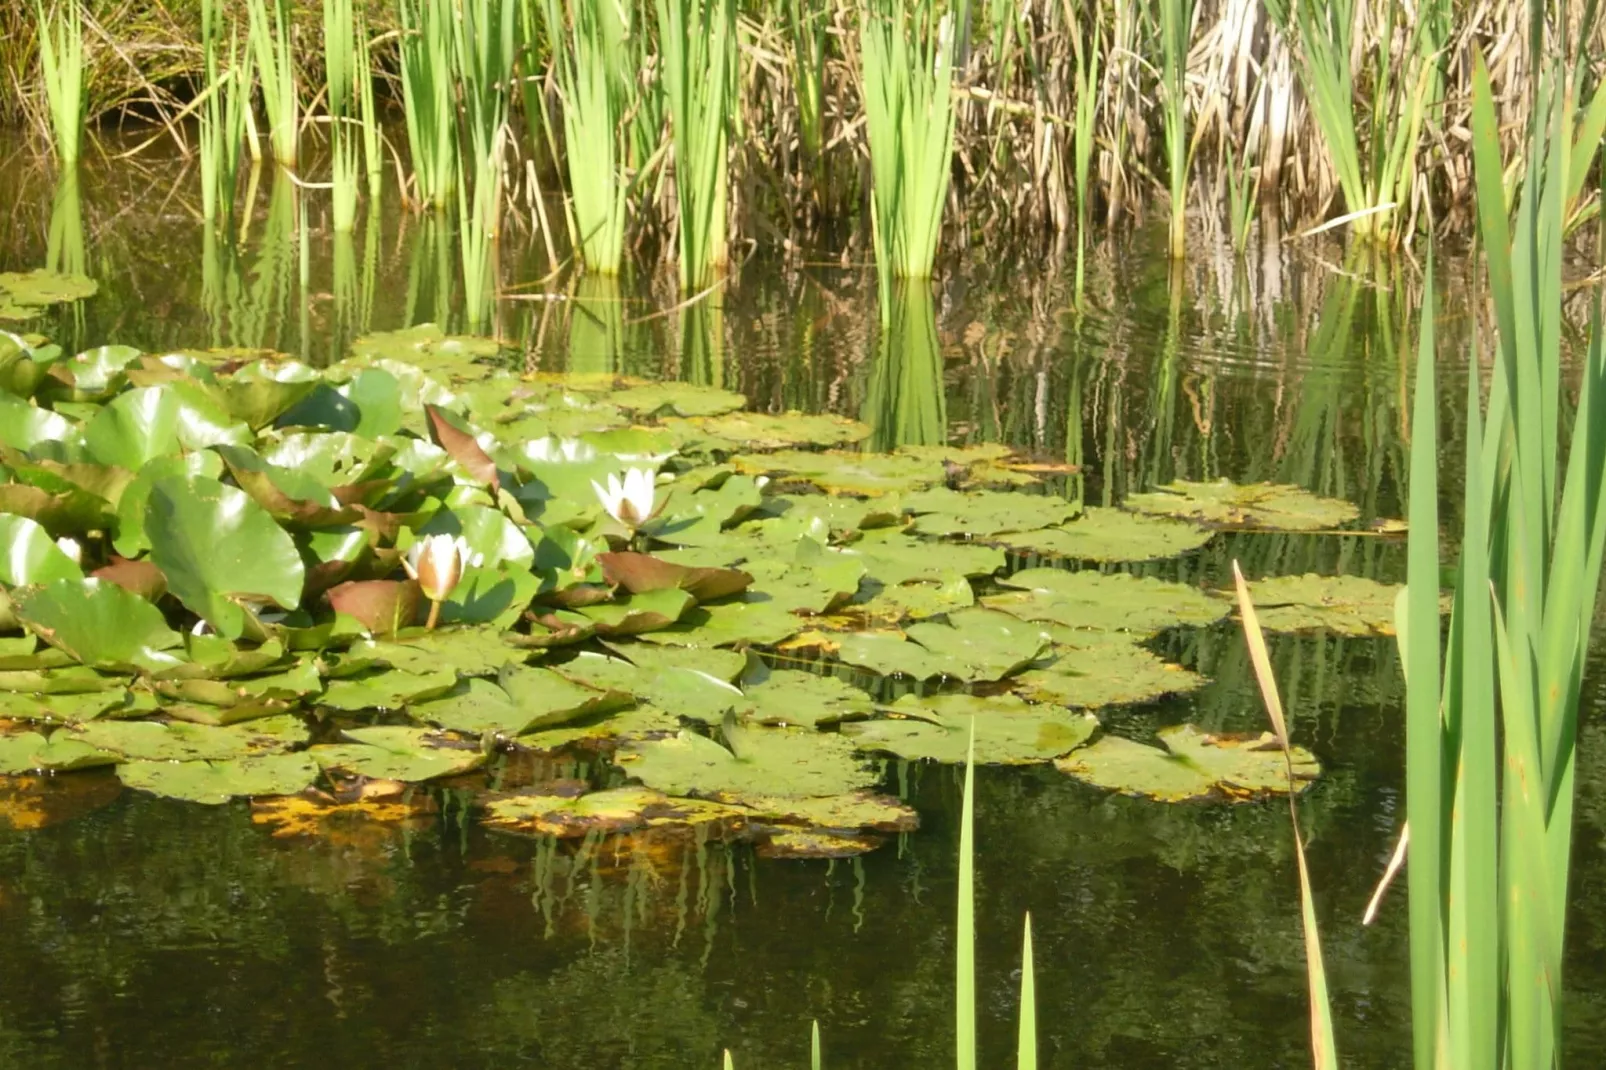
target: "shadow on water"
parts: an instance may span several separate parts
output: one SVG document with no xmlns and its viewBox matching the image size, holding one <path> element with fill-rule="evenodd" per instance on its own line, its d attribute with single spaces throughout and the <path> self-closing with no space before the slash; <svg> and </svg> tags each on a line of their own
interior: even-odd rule
<svg viewBox="0 0 1606 1070">
<path fill-rule="evenodd" d="M 950 1058 L 956 771 L 890 762 L 885 783 L 921 811 L 922 829 L 854 861 L 775 861 L 692 834 L 536 841 L 494 836 L 464 817 L 449 788 L 400 826 L 359 821 L 306 835 L 265 823 L 246 806 L 190 807 L 121 791 L 113 779 L 88 773 L 0 795 L 0 1064 L 47 1067 L 97 1065 L 712 1066 L 725 1045 L 743 1066 L 806 1066 L 809 1019 L 820 1019 L 828 1067 L 939 1065 Z M 119 341 L 154 351 L 209 345 L 280 349 L 317 364 L 338 358 L 362 333 L 436 320 L 455 330 L 480 317 L 536 369 L 670 377 L 742 391 L 761 410 L 839 411 L 870 423 L 875 447 L 999 441 L 1077 469 L 1054 486 L 1101 505 L 1170 479 L 1278 480 L 1356 502 L 1364 525 L 1402 511 L 1408 383 L 1402 358 L 1417 285 L 1408 268 L 1345 260 L 1335 246 L 1273 247 L 1245 266 L 1214 256 L 1172 267 L 1144 230 L 1090 251 L 1084 300 L 1073 308 L 1071 260 L 1024 267 L 1008 249 L 949 269 L 935 285 L 902 287 L 882 328 L 868 269 L 752 262 L 729 289 L 677 308 L 672 280 L 580 278 L 545 293 L 541 238 L 507 232 L 493 262 L 508 300 L 467 306 L 454 220 L 403 216 L 393 195 L 351 235 L 333 236 L 316 198 L 263 174 L 232 236 L 202 227 L 176 161 L 49 180 L 16 161 L 0 172 L 0 194 L 17 207 L 0 232 L 0 271 L 49 264 L 98 276 L 102 293 L 47 324 L 68 347 Z M 982 771 L 978 810 L 982 1062 L 999 1066 L 1012 1048 L 1019 916 L 1033 912 L 1045 1066 L 1209 1069 L 1308 1065 L 1297 896 L 1285 811 L 1280 806 L 1172 807 L 1099 793 L 1045 768 Z M 1320 633 L 1276 638 L 1272 658 L 1297 737 L 1319 753 L 1327 773 L 1306 803 L 1311 856 L 1348 1066 L 1398 1067 L 1408 1044 L 1405 920 L 1398 897 L 1372 929 L 1357 924 L 1403 814 L 1400 667 L 1391 641 Z M 1347 572 L 1395 582 L 1403 575 L 1403 544 L 1368 533 L 1340 535 L 1223 534 L 1195 554 L 1134 570 L 1204 586 L 1222 587 L 1236 557 L 1249 575 Z M 1576 1051 L 1606 1043 L 1605 738 L 1584 724 L 1571 1019 Z M 1194 695 L 1107 714 L 1129 736 L 1186 720 L 1216 731 L 1259 731 L 1261 712 L 1241 639 L 1224 625 L 1163 634 L 1156 649 L 1211 681 Z M 1448 265 L 1461 282 L 1440 330 L 1465 337 L 1469 266 Z M 1445 368 L 1445 426 L 1452 433 L 1464 379 Z M 1591 710 L 1606 703 L 1596 671 Z"/>
</svg>

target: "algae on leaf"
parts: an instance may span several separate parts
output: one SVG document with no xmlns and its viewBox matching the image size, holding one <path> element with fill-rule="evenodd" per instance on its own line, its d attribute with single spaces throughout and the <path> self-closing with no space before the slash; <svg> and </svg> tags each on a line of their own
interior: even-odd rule
<svg viewBox="0 0 1606 1070">
<path fill-rule="evenodd" d="M 1269 732 L 1256 737 L 1212 735 L 1185 723 L 1158 731 L 1160 747 L 1150 746 L 1117 736 L 1106 736 L 1093 744 L 1056 761 L 1056 767 L 1067 774 L 1098 787 L 1166 802 L 1215 799 L 1237 801 L 1288 793 L 1289 779 L 1281 746 Z M 1295 789 L 1303 791 L 1321 771 L 1314 757 L 1301 747 L 1293 747 Z"/>
<path fill-rule="evenodd" d="M 1250 528 L 1295 532 L 1333 529 L 1354 521 L 1360 514 L 1353 504 L 1342 500 L 1321 497 L 1295 485 L 1263 483 L 1241 485 L 1222 480 L 1217 482 L 1178 481 L 1158 487 L 1152 492 L 1128 496 L 1122 504 L 1125 508 L 1141 512 L 1188 518 L 1219 527 Z"/>
<path fill-rule="evenodd" d="M 628 786 L 576 795 L 518 794 L 489 801 L 483 823 L 494 830 L 525 835 L 571 838 L 598 833 L 616 833 L 663 826 L 687 827 L 736 820 L 743 816 L 736 808 L 704 800 L 672 797 L 652 788 Z"/>
</svg>

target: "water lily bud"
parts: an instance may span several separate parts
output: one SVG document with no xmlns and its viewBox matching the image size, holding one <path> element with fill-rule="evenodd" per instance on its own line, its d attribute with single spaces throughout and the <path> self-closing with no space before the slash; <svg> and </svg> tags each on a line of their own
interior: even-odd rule
<svg viewBox="0 0 1606 1070">
<path fill-rule="evenodd" d="M 433 602 L 443 601 L 458 584 L 469 557 L 467 545 L 461 537 L 455 538 L 445 533 L 425 537 L 414 544 L 407 556 L 408 572 L 416 579 L 425 598 Z"/>
<path fill-rule="evenodd" d="M 76 564 L 82 564 L 82 545 L 76 540 L 66 536 L 56 539 L 56 544 L 61 551 Z"/>
<path fill-rule="evenodd" d="M 653 515 L 655 488 L 653 471 L 645 468 L 631 468 L 625 474 L 622 482 L 616 474 L 610 473 L 606 488 L 593 481 L 593 487 L 604 509 L 617 521 L 628 528 L 634 529 Z"/>
</svg>

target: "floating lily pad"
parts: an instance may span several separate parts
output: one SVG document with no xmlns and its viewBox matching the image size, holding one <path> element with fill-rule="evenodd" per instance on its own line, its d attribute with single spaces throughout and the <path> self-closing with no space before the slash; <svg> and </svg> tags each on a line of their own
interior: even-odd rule
<svg viewBox="0 0 1606 1070">
<path fill-rule="evenodd" d="M 520 736 L 517 741 L 519 746 L 538 751 L 551 751 L 577 744 L 604 746 L 614 745 L 627 740 L 667 736 L 679 730 L 682 723 L 680 718 L 648 704 L 638 703 L 618 711 L 568 722 L 558 727 L 541 728 Z"/>
<path fill-rule="evenodd" d="M 999 535 L 995 541 L 1018 551 L 1096 562 L 1135 562 L 1173 557 L 1200 548 L 1214 536 L 1212 531 L 1193 523 L 1161 516 L 1136 514 L 1118 509 L 1089 507 L 1077 518 L 1063 524 Z"/>
<path fill-rule="evenodd" d="M 1126 633 L 1074 632 L 1069 629 L 1051 628 L 1051 634 L 1056 640 L 1069 639 L 1069 643 L 1056 643 L 1052 655 L 1042 667 L 1033 667 L 1012 678 L 1014 692 L 1035 702 L 1050 702 L 1072 707 L 1094 709 L 1107 706 L 1146 703 L 1168 695 L 1188 693 L 1205 686 L 1206 678 L 1169 662 L 1138 644 L 1137 638 Z"/>
<path fill-rule="evenodd" d="M 904 674 L 921 680 L 942 675 L 973 682 L 996 680 L 1018 671 L 1037 659 L 1049 645 L 1044 629 L 1006 614 L 979 608 L 950 613 L 947 622 L 922 622 L 910 626 L 902 632 L 862 632 L 841 635 L 838 652 L 843 661 L 884 674 Z"/>
<path fill-rule="evenodd" d="M 917 533 L 934 536 L 986 537 L 1034 529 L 1061 523 L 1076 515 L 1081 507 L 1055 495 L 1015 493 L 986 490 L 963 492 L 937 487 L 906 497 L 903 503 L 905 510 L 915 515 L 913 530 Z"/>
<path fill-rule="evenodd" d="M 1051 568 L 1024 569 L 1000 581 L 1004 585 L 1021 591 L 983 598 L 983 604 L 1026 620 L 1058 624 L 1077 629 L 1130 632 L 1140 636 L 1153 635 L 1169 627 L 1207 625 L 1224 617 L 1232 606 L 1226 599 L 1187 585 L 1123 573 L 1105 574 L 1090 570 L 1074 572 Z"/>
<path fill-rule="evenodd" d="M 82 275 L 37 269 L 27 272 L 0 272 L 0 291 L 13 305 L 40 307 L 86 299 L 97 293 L 98 285 L 94 280 Z"/>
<path fill-rule="evenodd" d="M 402 726 L 377 726 L 349 729 L 342 733 L 352 743 L 317 745 L 306 752 L 323 770 L 332 768 L 373 779 L 396 780 L 413 783 L 467 771 L 483 763 L 485 756 L 477 744 L 452 744 L 427 729 Z"/>
<path fill-rule="evenodd" d="M 737 599 L 689 609 L 675 626 L 642 635 L 646 641 L 668 646 L 745 648 L 751 646 L 773 646 L 796 634 L 806 626 L 804 620 L 770 595 L 747 593 Z"/>
<path fill-rule="evenodd" d="M 941 463 L 896 455 L 827 451 L 788 450 L 771 453 L 737 455 L 730 460 L 739 470 L 753 475 L 769 474 L 786 481 L 810 483 L 828 492 L 873 495 L 907 492 L 943 483 L 945 475 Z"/>
<path fill-rule="evenodd" d="M 918 581 L 888 586 L 876 585 L 872 596 L 849 607 L 853 612 L 862 614 L 873 621 L 896 623 L 903 620 L 928 618 L 976 605 L 974 588 L 965 576 L 956 574 L 944 582 Z"/>
<path fill-rule="evenodd" d="M 1394 635 L 1394 614 L 1396 599 L 1404 588 L 1353 575 L 1322 576 L 1308 575 L 1269 577 L 1253 582 L 1251 592 L 1261 627 L 1270 632 L 1297 632 L 1324 629 L 1344 636 Z"/>
<path fill-rule="evenodd" d="M 807 414 L 791 412 L 776 415 L 747 412 L 732 412 L 727 414 L 696 420 L 695 424 L 705 433 L 737 443 L 749 449 L 775 449 L 798 445 L 830 446 L 858 442 L 870 436 L 871 428 L 864 423 L 829 414 Z"/>
<path fill-rule="evenodd" d="M 874 529 L 863 533 L 860 538 L 836 551 L 846 557 L 861 559 L 869 576 L 887 587 L 915 581 L 947 582 L 956 572 L 971 577 L 988 577 L 1002 569 L 1007 561 L 1004 552 L 994 547 L 962 542 L 937 542 L 913 537 L 894 529 Z"/>
<path fill-rule="evenodd" d="M 497 683 L 476 679 L 465 680 L 446 695 L 410 706 L 411 716 L 466 735 L 492 734 L 514 736 L 618 710 L 633 703 L 630 694 L 615 690 L 599 690 L 573 682 L 550 669 L 509 666 Z"/>
<path fill-rule="evenodd" d="M 222 804 L 235 797 L 294 794 L 308 787 L 317 777 L 320 768 L 306 752 L 255 756 L 225 761 L 134 761 L 117 766 L 117 774 L 126 786 L 166 797 L 207 804 Z"/>
<path fill-rule="evenodd" d="M 461 627 L 411 634 L 389 641 L 367 641 L 353 644 L 346 655 L 352 660 L 368 660 L 412 673 L 435 673 L 445 670 L 452 670 L 464 676 L 494 676 L 510 663 L 523 662 L 526 653 L 508 644 L 499 630 L 486 627 Z"/>
<path fill-rule="evenodd" d="M 1355 505 L 1341 500 L 1321 497 L 1294 485 L 1264 483 L 1241 485 L 1222 480 L 1218 482 L 1179 481 L 1161 486 L 1149 493 L 1130 495 L 1123 504 L 1126 509 L 1192 519 L 1215 526 L 1234 528 L 1254 528 L 1284 531 L 1315 531 L 1336 528 L 1357 519 L 1359 512 Z"/>
<path fill-rule="evenodd" d="M 661 630 L 674 624 L 697 602 L 689 592 L 677 589 L 663 589 L 629 596 L 621 600 L 582 607 L 577 612 L 592 621 L 596 634 L 607 637 L 636 635 Z"/>
<path fill-rule="evenodd" d="M 38 771 L 60 772 L 113 764 L 119 760 L 116 754 L 97 748 L 61 731 L 55 732 L 48 738 L 36 732 L 28 732 L 0 735 L 0 775 L 15 775 Z"/>
<path fill-rule="evenodd" d="M 51 583 L 58 580 L 81 580 L 83 575 L 77 563 L 67 555 L 38 523 L 28 518 L 9 514 L 0 514 L 0 545 L 5 546 L 5 553 L 0 556 L 0 582 L 8 586 L 21 586 Z"/>
<path fill-rule="evenodd" d="M 1107 736 L 1055 762 L 1062 772 L 1099 787 L 1165 802 L 1218 799 L 1240 801 L 1288 792 L 1287 766 L 1279 743 L 1269 733 L 1256 737 L 1216 736 L 1185 724 L 1159 730 L 1160 747 L 1150 746 L 1117 736 Z M 1319 765 L 1308 751 L 1295 747 L 1293 771 L 1296 792 L 1304 790 L 1319 773 Z"/>
<path fill-rule="evenodd" d="M 155 704 L 146 693 L 137 694 L 118 688 L 113 690 L 99 690 L 65 694 L 34 694 L 0 691 L 0 717 L 19 720 L 73 723 L 89 721 L 101 716 L 138 716 L 155 711 Z"/>
<path fill-rule="evenodd" d="M 869 716 L 874 707 L 871 697 L 861 689 L 835 677 L 795 670 L 772 670 L 765 668 L 743 687 L 743 699 L 733 707 L 741 717 L 754 722 L 818 727 Z"/>
<path fill-rule="evenodd" d="M 743 697 L 740 690 L 731 683 L 745 664 L 743 656 L 726 651 L 700 648 L 662 648 L 638 643 L 622 649 L 632 662 L 585 652 L 554 669 L 569 679 L 603 691 L 611 690 L 632 694 L 673 715 L 715 724 Z"/>
<path fill-rule="evenodd" d="M 394 669 L 364 672 L 355 677 L 330 680 L 318 701 L 322 705 L 338 710 L 395 709 L 449 692 L 457 681 L 457 673 L 449 668 L 420 674 Z"/>
<path fill-rule="evenodd" d="M 93 747 L 120 755 L 124 760 L 177 761 L 203 760 L 216 761 L 283 749 L 305 740 L 306 729 L 297 718 L 287 716 L 281 724 L 274 718 L 243 725 L 219 727 L 196 723 L 116 720 L 98 720 L 73 728 L 69 737 Z"/>
<path fill-rule="evenodd" d="M 1099 725 L 1096 717 L 1058 707 L 1028 704 L 1014 695 L 978 696 L 958 694 L 922 697 L 906 696 L 889 709 L 899 716 L 847 724 L 841 729 L 864 750 L 886 752 L 911 760 L 924 759 L 962 765 L 966 759 L 974 725 L 975 759 L 980 764 L 1029 764 L 1050 761 L 1084 744 Z"/>
<path fill-rule="evenodd" d="M 615 391 L 608 395 L 609 402 L 625 410 L 647 415 L 667 411 L 683 417 L 716 416 L 734 412 L 744 407 L 747 401 L 743 395 L 713 387 L 681 382 L 654 382 Z"/>
<path fill-rule="evenodd" d="M 179 635 L 168 627 L 159 608 L 114 584 L 98 579 L 61 579 L 49 584 L 15 593 L 12 597 L 17 617 L 37 636 L 88 666 L 110 669 L 160 670 L 174 665 L 178 659 L 168 652 L 182 643 Z"/>
<path fill-rule="evenodd" d="M 484 824 L 493 829 L 516 834 L 573 838 L 597 832 L 614 833 L 666 826 L 694 826 L 742 819 L 743 812 L 721 803 L 671 796 L 647 787 L 624 787 L 571 796 L 523 794 L 493 800 L 487 803 Z"/>
<path fill-rule="evenodd" d="M 727 726 L 725 744 L 687 730 L 667 739 L 630 742 L 621 749 L 617 760 L 627 773 L 649 786 L 673 795 L 707 795 L 740 794 L 783 796 L 832 796 L 872 786 L 878 778 L 876 773 L 858 757 L 851 742 L 839 735 L 811 730 L 756 726 Z"/>
</svg>

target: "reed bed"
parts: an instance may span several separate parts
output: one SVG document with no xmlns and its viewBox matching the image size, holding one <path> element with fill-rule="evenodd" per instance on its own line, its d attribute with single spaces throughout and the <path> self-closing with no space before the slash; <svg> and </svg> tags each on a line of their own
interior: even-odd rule
<svg viewBox="0 0 1606 1070">
<path fill-rule="evenodd" d="M 44 96 L 48 106 L 50 130 L 56 155 L 63 164 L 70 166 L 78 162 L 83 131 L 85 110 L 84 87 L 85 73 L 83 20 L 77 0 L 70 0 L 47 11 L 42 0 L 35 0 L 34 9 L 37 17 L 39 58 Z"/>
<path fill-rule="evenodd" d="M 343 63 L 380 74 L 342 105 L 348 116 L 376 114 L 364 92 L 392 93 L 404 114 L 409 201 L 450 213 L 462 177 L 491 168 L 500 204 L 473 209 L 493 233 L 507 205 L 528 204 L 560 267 L 569 248 L 588 270 L 616 274 L 630 256 L 674 260 L 687 290 L 707 285 L 737 240 L 799 248 L 851 233 L 850 254 L 867 238 L 890 277 L 930 275 L 938 248 L 961 251 L 983 233 L 1021 240 L 1074 232 L 1082 257 L 1099 224 L 1125 224 L 1163 204 L 1171 252 L 1198 244 L 1247 254 L 1254 234 L 1296 233 L 1326 224 L 1363 243 L 1395 248 L 1431 231 L 1470 233 L 1476 219 L 1470 125 L 1472 49 L 1487 52 L 1498 144 L 1514 160 L 1545 54 L 1582 56 L 1570 78 L 1568 123 L 1583 138 L 1606 122 L 1603 27 L 1590 0 L 1561 0 L 1533 33 L 1520 0 L 1427 0 L 1416 7 L 1308 0 L 1063 0 L 1042 5 L 996 0 L 802 0 L 528 0 L 506 0 L 487 24 L 476 0 L 349 0 L 361 39 L 335 59 L 313 13 L 283 0 L 243 0 L 263 120 L 275 160 L 294 163 L 303 115 L 333 82 L 328 67 Z M 52 10 L 83 11 L 82 109 L 86 124 L 135 114 L 160 120 L 205 109 L 224 66 L 207 46 L 197 0 L 89 1 Z M 18 107 L 42 130 L 51 128 L 44 52 L 37 7 L 22 20 L 0 11 L 0 55 Z M 1568 227 L 1599 211 L 1596 186 L 1578 174 Z M 477 85 L 497 84 L 493 100 L 460 76 L 466 28 L 469 54 L 489 63 Z M 363 126 L 362 151 L 371 192 L 382 168 L 378 131 Z M 560 250 L 536 193 L 563 191 Z M 507 34 L 518 36 L 517 66 L 503 60 Z M 176 120 L 169 141 L 194 151 Z"/>
</svg>

